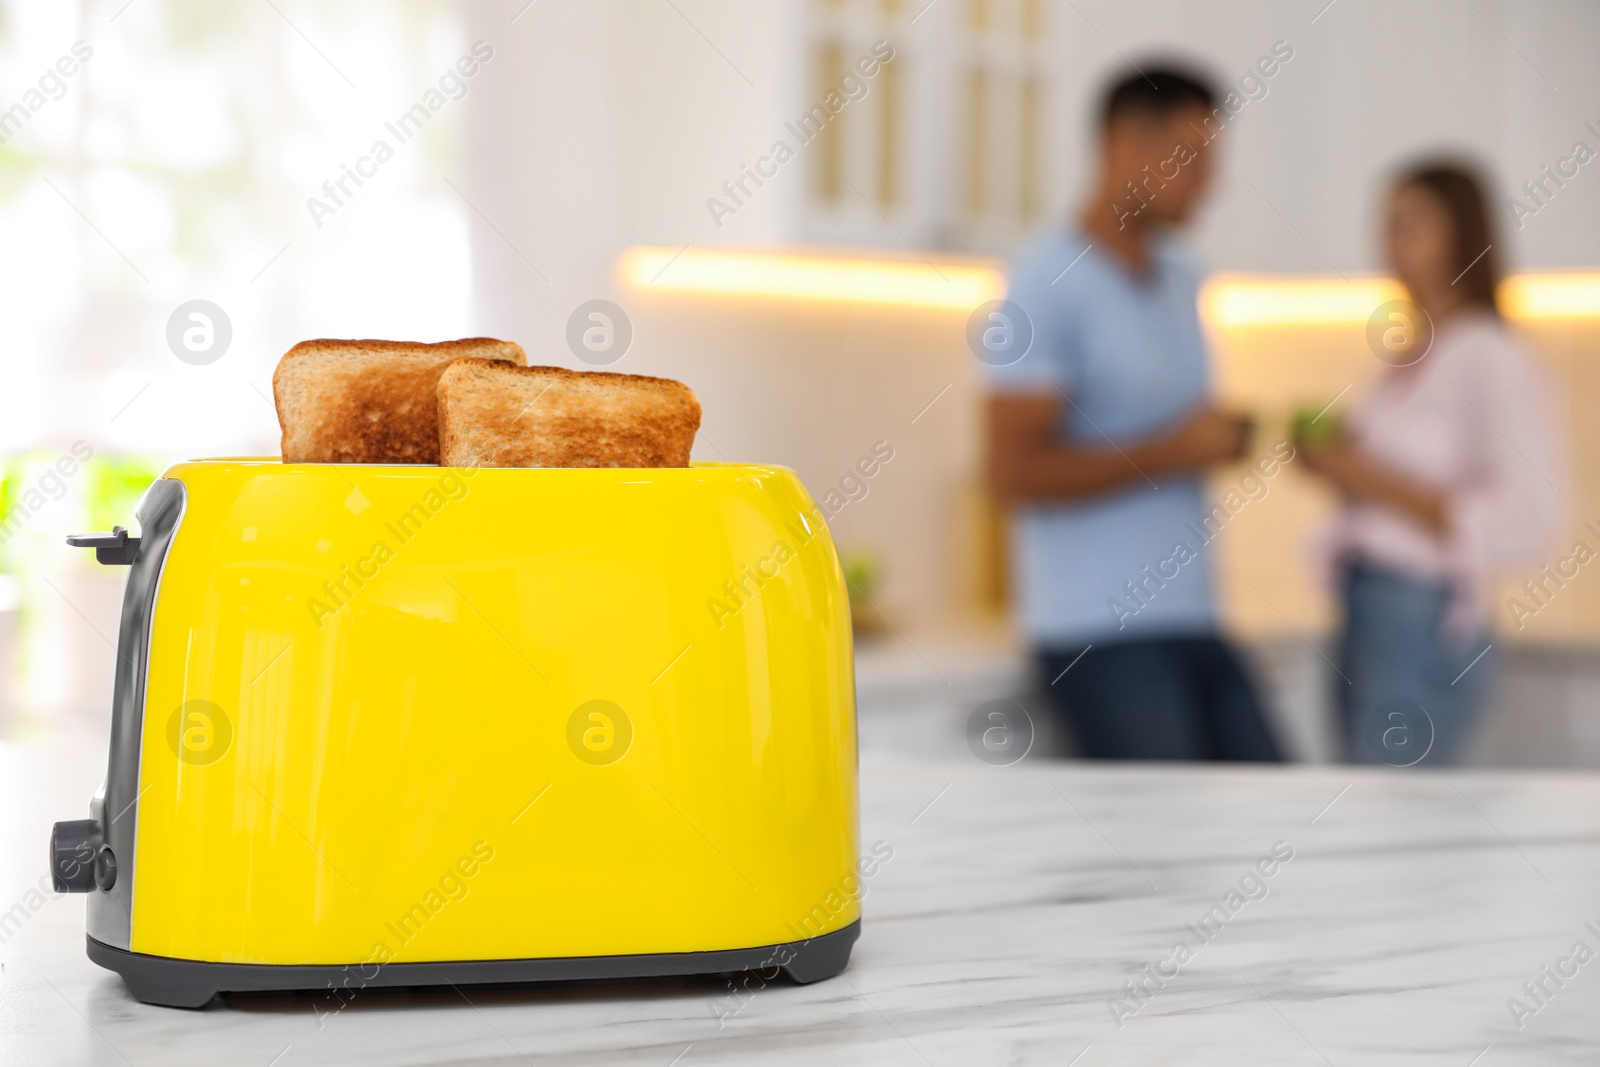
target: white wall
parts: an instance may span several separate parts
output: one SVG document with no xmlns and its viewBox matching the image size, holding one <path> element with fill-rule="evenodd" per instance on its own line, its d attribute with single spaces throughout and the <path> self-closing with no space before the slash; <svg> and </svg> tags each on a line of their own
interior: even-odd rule
<svg viewBox="0 0 1600 1067">
<path fill-rule="evenodd" d="M 1600 139 L 1582 128 L 1587 119 L 1600 126 L 1600 67 L 1593 55 L 1600 38 L 1600 6 L 1584 3 L 1475 0 L 1475 5 L 1432 0 L 1382 4 L 1340 0 L 1313 25 L 1308 22 L 1325 0 L 1308 3 L 1227 5 L 1237 12 L 1221 24 L 1205 15 L 1220 5 L 1180 5 L 1186 14 L 1178 27 L 1125 11 L 1107 6 L 1103 28 L 1137 48 L 1175 36 L 1194 40 L 1223 71 L 1241 71 L 1277 38 L 1293 45 L 1296 57 L 1270 84 L 1272 92 L 1239 115 L 1238 137 L 1213 210 L 1200 230 L 1200 246 L 1218 268 L 1328 272 L 1328 259 L 1341 272 L 1379 269 L 1371 238 L 1375 198 L 1387 170 L 1425 150 L 1467 150 L 1482 161 L 1504 197 L 1581 138 L 1600 151 Z M 1588 168 L 1520 232 L 1502 225 L 1510 263 L 1542 267 L 1594 264 L 1600 225 L 1600 168 Z M 1247 178 L 1288 218 L 1287 222 L 1242 180 Z"/>
</svg>

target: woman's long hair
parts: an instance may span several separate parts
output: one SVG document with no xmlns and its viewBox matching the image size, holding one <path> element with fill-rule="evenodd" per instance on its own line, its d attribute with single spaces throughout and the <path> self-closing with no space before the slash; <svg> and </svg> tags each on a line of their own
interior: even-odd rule
<svg viewBox="0 0 1600 1067">
<path fill-rule="evenodd" d="M 1455 286 L 1468 304 L 1498 314 L 1496 292 L 1501 276 L 1494 238 L 1486 206 L 1485 184 L 1473 169 L 1459 162 L 1436 160 L 1415 165 L 1401 172 L 1395 183 L 1396 188 L 1415 186 L 1430 192 L 1446 210 L 1450 217 L 1453 234 L 1452 272 Z"/>
</svg>

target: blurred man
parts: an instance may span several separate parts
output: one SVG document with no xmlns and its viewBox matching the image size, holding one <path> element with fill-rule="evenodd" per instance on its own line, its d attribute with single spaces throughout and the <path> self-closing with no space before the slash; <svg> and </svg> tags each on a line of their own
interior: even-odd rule
<svg viewBox="0 0 1600 1067">
<path fill-rule="evenodd" d="M 1190 219 L 1210 182 L 1217 135 L 1228 118 L 1209 86 L 1179 71 L 1152 69 L 1112 85 L 1102 104 L 1093 189 L 1075 222 L 1046 236 L 1016 260 L 1008 297 L 1024 314 L 1004 325 L 1032 331 L 1032 344 L 1015 363 L 989 357 L 988 472 L 993 491 L 1014 508 L 1014 578 L 1022 628 L 1034 646 L 1050 693 L 1088 756 L 1100 758 L 1273 760 L 1279 757 L 1258 700 L 1233 651 L 1220 638 L 1207 541 L 1214 534 L 1200 476 L 1206 468 L 1238 460 L 1248 440 L 1248 421 L 1213 406 L 1197 300 L 1200 276 L 1173 248 L 1166 231 Z"/>
</svg>

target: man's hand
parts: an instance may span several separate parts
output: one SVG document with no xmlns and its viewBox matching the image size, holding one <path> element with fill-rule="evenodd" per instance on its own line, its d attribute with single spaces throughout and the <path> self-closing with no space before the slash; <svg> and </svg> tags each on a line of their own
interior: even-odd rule
<svg viewBox="0 0 1600 1067">
<path fill-rule="evenodd" d="M 1141 442 L 1130 442 L 1122 446 L 1070 444 L 1059 439 L 1058 429 L 1064 401 L 1055 393 L 992 395 L 987 406 L 987 467 L 991 491 L 1002 500 L 1063 502 L 1091 498 L 1170 473 L 1192 471 L 1238 458 L 1248 443 L 1250 420 L 1212 408 L 1202 408 L 1185 418 L 1177 428 Z"/>
<path fill-rule="evenodd" d="M 1167 452 L 1169 464 L 1174 468 L 1201 469 L 1215 464 L 1232 462 L 1240 458 L 1247 447 L 1252 421 L 1246 417 L 1208 405 L 1193 412 L 1159 441 L 1159 447 Z"/>
</svg>

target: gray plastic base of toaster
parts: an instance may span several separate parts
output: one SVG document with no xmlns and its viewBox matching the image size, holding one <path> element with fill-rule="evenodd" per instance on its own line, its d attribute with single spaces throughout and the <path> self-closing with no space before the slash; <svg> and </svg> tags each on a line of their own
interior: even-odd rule
<svg viewBox="0 0 1600 1067">
<path fill-rule="evenodd" d="M 143 1003 L 182 1008 L 202 1008 L 219 993 L 321 991 L 346 1003 L 367 988 L 473 984 L 504 984 L 572 980 L 678 976 L 781 969 L 794 982 L 805 984 L 833 977 L 844 970 L 860 931 L 860 920 L 844 928 L 803 941 L 745 949 L 676 953 L 530 959 L 392 963 L 381 965 L 284 965 L 230 964 L 178 959 L 131 952 L 87 938 L 87 954 L 93 962 L 120 975 L 135 998 Z"/>
</svg>

